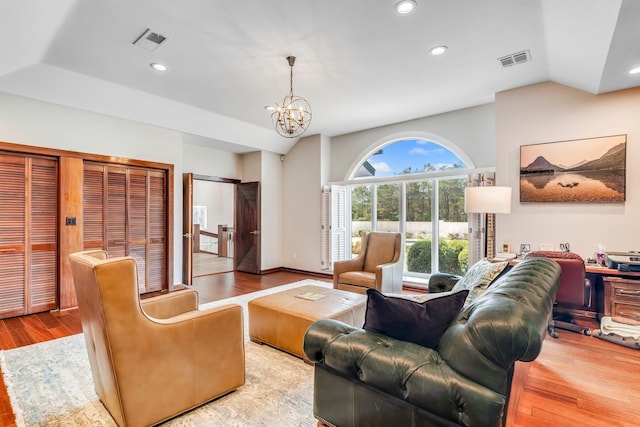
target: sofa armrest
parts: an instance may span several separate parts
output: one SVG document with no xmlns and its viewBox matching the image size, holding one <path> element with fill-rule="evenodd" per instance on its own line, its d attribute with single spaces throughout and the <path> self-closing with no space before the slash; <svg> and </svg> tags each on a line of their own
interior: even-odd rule
<svg viewBox="0 0 640 427">
<path fill-rule="evenodd" d="M 183 290 L 141 300 L 140 305 L 143 311 L 149 316 L 159 319 L 166 319 L 190 311 L 198 310 L 198 296 L 197 291 L 190 289 Z"/>
<path fill-rule="evenodd" d="M 376 282 L 378 285 L 378 291 L 385 293 L 402 293 L 402 263 L 399 261 L 389 263 L 376 266 Z"/>
<path fill-rule="evenodd" d="M 349 380 L 364 384 L 386 394 L 405 401 L 440 417 L 461 425 L 500 425 L 506 399 L 504 395 L 493 391 L 465 377 L 451 368 L 436 350 L 393 338 L 375 332 L 354 328 L 336 320 L 325 319 L 314 322 L 308 329 L 304 339 L 304 350 L 306 357 L 318 367 L 325 369 Z M 329 393 L 331 390 L 315 390 L 315 393 Z"/>
<path fill-rule="evenodd" d="M 324 352 L 328 344 L 337 336 L 343 334 L 349 334 L 359 329 L 342 322 L 329 319 L 324 319 L 314 322 L 307 330 L 303 339 L 303 350 L 308 360 L 313 363 L 324 362 Z"/>
<path fill-rule="evenodd" d="M 450 274 L 442 273 L 435 273 L 430 276 L 428 284 L 428 289 L 429 293 L 437 293 L 450 291 L 461 278 L 460 276 Z"/>
</svg>

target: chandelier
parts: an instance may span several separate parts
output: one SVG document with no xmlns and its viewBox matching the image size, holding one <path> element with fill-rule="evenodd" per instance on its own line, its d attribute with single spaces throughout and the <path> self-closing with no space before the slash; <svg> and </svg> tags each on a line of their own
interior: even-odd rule
<svg viewBox="0 0 640 427">
<path fill-rule="evenodd" d="M 276 131 L 282 136 L 289 138 L 294 138 L 303 134 L 307 129 L 311 121 L 312 115 L 311 109 L 309 104 L 304 98 L 293 95 L 293 68 L 296 58 L 295 56 L 287 56 L 287 60 L 290 67 L 290 93 L 274 106 L 274 111 L 271 116 Z"/>
</svg>

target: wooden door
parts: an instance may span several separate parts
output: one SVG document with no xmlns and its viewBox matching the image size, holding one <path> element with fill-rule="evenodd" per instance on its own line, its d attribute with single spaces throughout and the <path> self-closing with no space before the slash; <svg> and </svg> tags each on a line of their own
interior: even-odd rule
<svg viewBox="0 0 640 427">
<path fill-rule="evenodd" d="M 5 155 L 0 155 L 0 318 L 9 317 L 51 310 L 57 308 L 57 176 L 57 161 L 53 159 Z"/>
<path fill-rule="evenodd" d="M 137 260 L 139 292 L 144 293 L 168 289 L 167 276 L 167 216 L 166 211 L 167 197 L 166 172 L 157 170 L 100 164 L 85 161 L 83 184 L 83 245 L 85 249 L 105 248 L 111 257 L 122 256 L 132 256 Z"/>
<path fill-rule="evenodd" d="M 183 269 L 182 283 L 188 285 L 192 285 L 193 269 L 193 252 L 192 248 L 193 244 L 193 173 L 185 173 L 183 176 L 183 240 Z"/>
<path fill-rule="evenodd" d="M 260 224 L 260 189 L 259 182 L 250 182 L 248 183 L 241 183 L 236 186 L 236 214 L 234 256 L 235 269 L 239 271 L 260 274 L 260 253 L 261 247 Z"/>
</svg>

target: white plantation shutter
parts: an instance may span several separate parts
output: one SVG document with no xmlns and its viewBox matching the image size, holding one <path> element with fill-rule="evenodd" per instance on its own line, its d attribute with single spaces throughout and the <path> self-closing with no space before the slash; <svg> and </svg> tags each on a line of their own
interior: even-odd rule
<svg viewBox="0 0 640 427">
<path fill-rule="evenodd" d="M 330 225 L 329 229 L 330 243 L 330 252 L 331 256 L 329 268 L 332 268 L 333 262 L 339 260 L 345 260 L 350 256 L 348 249 L 350 245 L 347 223 L 347 189 L 345 186 L 331 185 L 330 190 Z"/>
</svg>

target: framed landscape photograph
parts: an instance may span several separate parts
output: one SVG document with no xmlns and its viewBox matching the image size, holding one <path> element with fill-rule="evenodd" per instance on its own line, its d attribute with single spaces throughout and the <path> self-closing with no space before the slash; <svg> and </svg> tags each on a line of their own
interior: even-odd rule
<svg viewBox="0 0 640 427">
<path fill-rule="evenodd" d="M 626 134 L 603 137 L 520 146 L 520 202 L 624 202 L 626 198 Z"/>
</svg>

